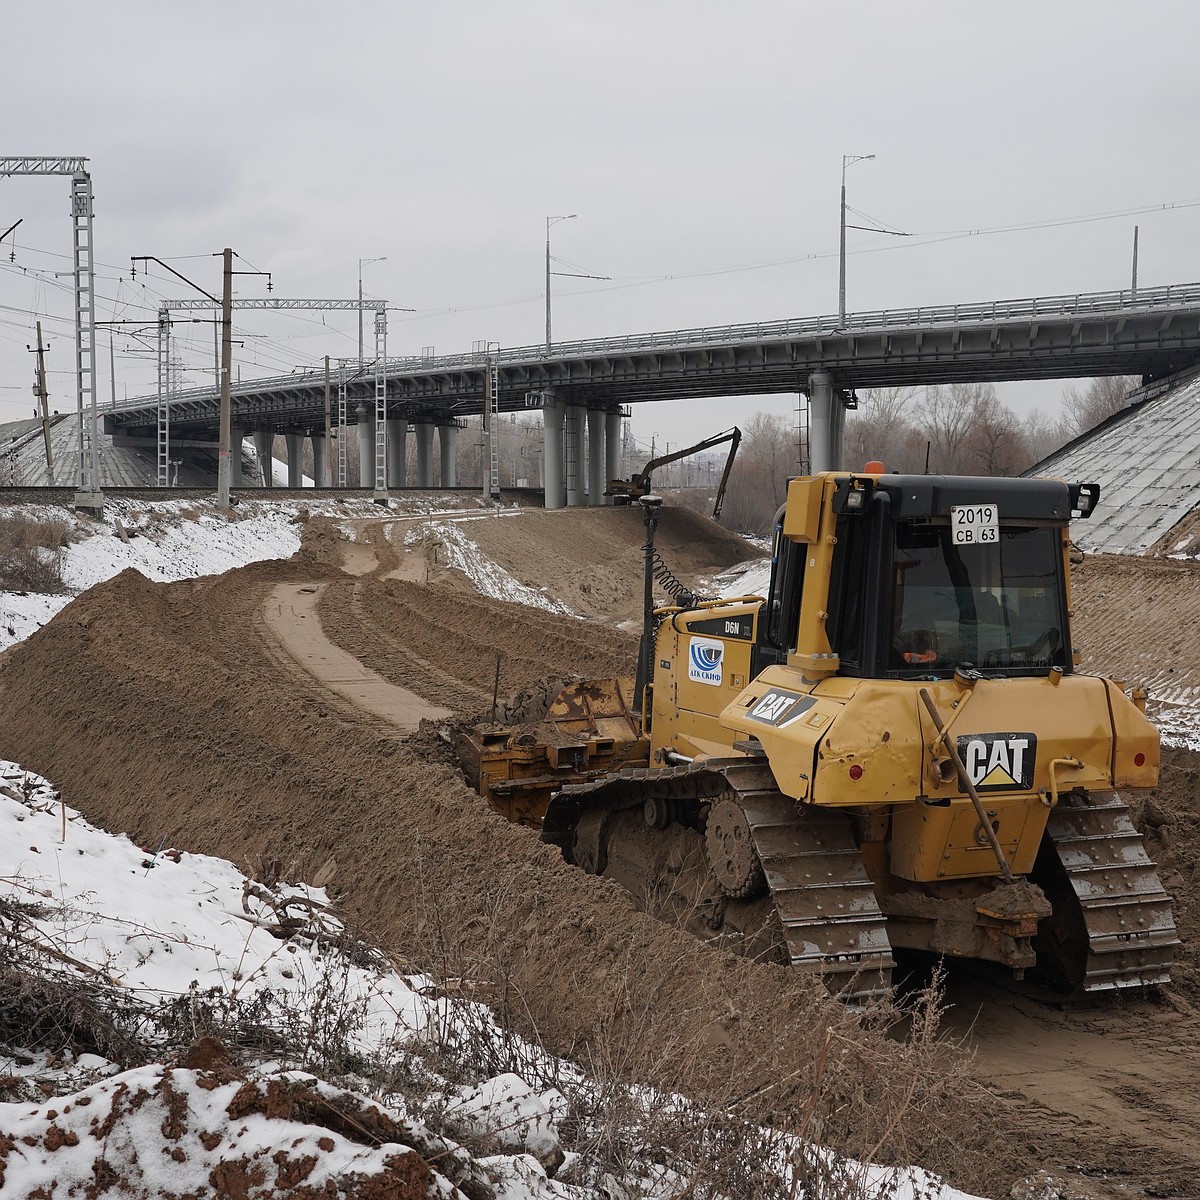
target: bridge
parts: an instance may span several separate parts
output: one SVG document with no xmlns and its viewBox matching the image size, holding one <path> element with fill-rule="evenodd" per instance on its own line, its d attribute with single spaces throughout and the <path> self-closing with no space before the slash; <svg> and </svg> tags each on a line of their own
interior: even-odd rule
<svg viewBox="0 0 1200 1200">
<path fill-rule="evenodd" d="M 839 463 L 845 403 L 857 388 L 1129 374 L 1151 381 L 1200 363 L 1200 283 L 1167 287 L 892 310 L 704 328 L 509 349 L 494 346 L 468 354 L 430 358 L 380 358 L 362 377 L 340 373 L 337 425 L 358 424 L 360 464 L 379 489 L 405 485 L 403 441 L 411 422 L 417 446 L 418 486 L 432 486 L 432 437 L 438 430 L 443 484 L 453 485 L 454 440 L 460 417 L 538 408 L 546 427 L 545 482 L 548 508 L 599 497 L 607 479 L 618 474 L 616 451 L 622 405 L 684 398 L 796 392 L 808 395 L 813 469 Z M 324 373 L 311 372 L 237 383 L 231 388 L 234 436 L 254 433 L 265 448 L 276 431 L 288 434 L 289 458 L 304 436 L 312 437 L 319 479 L 325 468 L 326 392 Z M 105 428 L 119 438 L 152 438 L 166 410 L 176 437 L 216 441 L 219 393 L 205 388 L 127 400 L 104 411 Z M 345 455 L 350 437 L 342 432 L 338 444 Z"/>
</svg>

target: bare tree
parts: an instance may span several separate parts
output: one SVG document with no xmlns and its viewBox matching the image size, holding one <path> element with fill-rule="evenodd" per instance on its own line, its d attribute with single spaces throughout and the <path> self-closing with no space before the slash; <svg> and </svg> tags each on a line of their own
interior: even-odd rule
<svg viewBox="0 0 1200 1200">
<path fill-rule="evenodd" d="M 972 410 L 970 429 L 968 437 L 969 455 L 975 470 L 988 475 L 1015 475 L 1031 463 L 1030 450 L 1020 422 L 1013 412 L 999 400 L 992 385 L 984 385 Z"/>
<path fill-rule="evenodd" d="M 767 533 L 771 529 L 775 513 L 786 497 L 787 478 L 796 470 L 795 429 L 786 416 L 757 412 L 745 425 L 737 458 L 731 474 L 723 510 L 722 523 L 730 528 L 749 533 Z"/>
<path fill-rule="evenodd" d="M 918 388 L 910 387 L 896 389 L 872 388 L 860 393 L 858 409 L 847 417 L 844 438 L 844 463 L 852 469 L 861 469 L 870 460 L 882 461 L 890 470 L 909 471 L 916 467 L 916 460 L 910 461 L 909 435 L 911 431 L 909 415 L 915 409 Z"/>
<path fill-rule="evenodd" d="M 924 436 L 930 448 L 930 469 L 941 473 L 961 473 L 967 469 L 970 459 L 968 441 L 976 406 L 990 394 L 994 398 L 994 386 L 986 383 L 955 383 L 927 387 L 924 398 L 916 407 L 916 426 Z"/>
<path fill-rule="evenodd" d="M 1140 381 L 1135 377 L 1125 376 L 1110 376 L 1090 379 L 1083 389 L 1071 383 L 1063 391 L 1063 408 L 1073 436 L 1091 429 L 1125 407 L 1129 393 L 1139 386 Z"/>
<path fill-rule="evenodd" d="M 1053 422 L 1043 410 L 1038 409 L 1027 414 L 1022 423 L 1022 431 L 1029 449 L 1030 466 L 1040 462 L 1073 437 L 1073 430 L 1065 418 L 1061 417 Z"/>
</svg>

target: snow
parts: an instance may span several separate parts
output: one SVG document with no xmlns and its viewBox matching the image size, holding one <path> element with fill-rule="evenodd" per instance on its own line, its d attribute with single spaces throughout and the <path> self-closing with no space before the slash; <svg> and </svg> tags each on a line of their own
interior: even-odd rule
<svg viewBox="0 0 1200 1200">
<path fill-rule="evenodd" d="M 0 1103 L 0 1186 L 6 1195 L 73 1195 L 110 1173 L 135 1196 L 198 1194 L 223 1179 L 229 1195 L 283 1196 L 282 1178 L 340 1197 L 354 1180 L 399 1170 L 411 1150 L 433 1164 L 431 1195 L 458 1196 L 446 1174 L 488 1180 L 495 1196 L 513 1200 L 582 1200 L 598 1192 L 548 1175 L 583 1169 L 559 1144 L 569 1101 L 558 1088 L 539 1089 L 511 1071 L 448 1091 L 443 1126 L 464 1141 L 486 1140 L 496 1151 L 479 1161 L 412 1114 L 399 1096 L 369 1098 L 292 1064 L 263 1060 L 234 1075 L 226 1062 L 155 1061 L 123 1070 L 95 1056 L 40 1055 L 0 1044 L 0 1077 L 37 1086 L 37 1100 Z M 167 1003 L 219 996 L 253 1006 L 257 1023 L 296 1035 L 323 1030 L 322 996 L 336 995 L 341 1013 L 350 1013 L 348 1042 L 364 1056 L 394 1060 L 431 1035 L 495 1025 L 489 1011 L 468 1000 L 448 1001 L 427 977 L 400 974 L 379 954 L 370 968 L 355 964 L 338 950 L 340 927 L 319 887 L 254 882 L 225 860 L 172 849 L 141 849 L 124 836 L 97 829 L 65 804 L 47 779 L 0 760 L 0 929 L 43 960 L 46 970 L 105 983 L 116 1003 L 152 1014 Z M 873 1183 L 896 1197 L 961 1197 L 922 1171 L 869 1170 Z M 381 1146 L 355 1142 L 312 1117 L 324 1110 L 350 1112 L 386 1133 Z M 642 1166 L 622 1186 L 652 1198 L 676 1194 L 683 1177 L 670 1167 Z M 797 1140 L 776 1138 L 784 1180 L 805 1148 Z M 586 1090 L 589 1082 L 568 1063 L 554 1063 L 554 1076 Z M 644 1092 L 648 1107 L 686 1110 L 685 1101 Z M 263 1188 L 237 1194 L 233 1179 L 266 1179 Z M 527 1045 L 521 1049 L 530 1063 L 550 1057 Z M 299 915 L 303 927 L 279 923 Z"/>
<path fill-rule="evenodd" d="M 23 516 L 60 522 L 75 540 L 61 550 L 62 576 L 67 592 L 58 596 L 0 591 L 0 651 L 25 639 L 65 607 L 75 595 L 131 567 L 155 582 L 168 582 L 217 574 L 255 562 L 292 557 L 300 547 L 303 514 L 326 515 L 341 519 L 378 519 L 384 510 L 370 500 L 348 501 L 324 498 L 310 502 L 243 501 L 230 513 L 223 513 L 210 501 L 108 502 L 101 523 L 61 507 L 14 506 L 0 511 L 0 520 Z M 515 600 L 523 594 L 520 586 L 500 568 L 469 552 L 470 542 L 455 554 L 479 579 L 493 578 L 492 586 Z M 446 509 L 444 497 L 406 497 L 405 509 L 411 520 L 427 516 L 453 517 L 457 510 Z M 543 608 L 547 599 L 528 589 L 523 589 Z"/>
<path fill-rule="evenodd" d="M 438 541 L 439 564 L 461 570 L 481 594 L 490 598 L 519 603 L 567 616 L 577 616 L 571 609 L 545 589 L 533 589 L 521 583 L 502 567 L 485 556 L 464 527 L 472 520 L 494 519 L 490 517 L 460 518 L 454 520 L 436 521 L 405 532 L 405 547 L 411 546 L 434 536 Z"/>
<path fill-rule="evenodd" d="M 715 582 L 721 596 L 753 596 L 766 597 L 769 588 L 771 572 L 771 560 L 767 558 L 760 560 L 752 560 L 720 575 Z"/>
<path fill-rule="evenodd" d="M 153 581 L 166 582 L 219 573 L 257 561 L 290 558 L 300 546 L 300 527 L 295 520 L 300 506 L 267 505 L 257 501 L 232 518 L 221 514 L 214 505 L 169 501 L 140 505 L 130 502 L 106 505 L 104 522 L 96 522 L 66 509 L 13 509 L 13 515 L 36 513 L 61 522 L 76 540 L 62 549 L 61 574 L 67 593 L 53 596 L 0 592 L 0 650 L 24 639 L 69 603 L 74 595 L 131 567 Z M 124 530 L 127 540 L 119 535 L 118 527 Z"/>
</svg>

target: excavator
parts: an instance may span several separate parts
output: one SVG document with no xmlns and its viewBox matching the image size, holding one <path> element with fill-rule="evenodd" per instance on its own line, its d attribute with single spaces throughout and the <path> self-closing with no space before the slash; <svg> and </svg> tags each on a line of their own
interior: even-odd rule
<svg viewBox="0 0 1200 1200">
<path fill-rule="evenodd" d="M 1092 515 L 1099 485 L 1049 479 L 890 474 L 873 462 L 860 472 L 828 471 L 791 479 L 776 522 L 768 594 L 703 600 L 679 587 L 656 603 L 652 584 L 664 578 L 654 541 L 660 498 L 643 495 L 645 613 L 636 677 L 570 682 L 556 694 L 541 721 L 509 729 L 484 722 L 460 732 L 459 752 L 467 778 L 505 816 L 533 826 L 580 869 L 619 880 L 647 912 L 689 928 L 710 943 L 821 976 L 831 990 L 856 1001 L 890 994 L 896 950 L 986 961 L 1068 993 L 1108 992 L 1167 983 L 1178 939 L 1170 902 L 1119 792 L 1157 785 L 1160 743 L 1141 688 L 1081 673 L 1071 627 L 1070 520 Z"/>
<path fill-rule="evenodd" d="M 712 517 L 715 521 L 720 517 L 727 485 L 741 438 L 741 431 L 737 426 L 680 450 L 650 459 L 639 473 L 635 473 L 627 480 L 611 480 L 604 495 L 612 498 L 614 505 L 628 505 L 652 492 L 651 476 L 657 468 L 729 442 L 730 446 L 715 499 Z"/>
</svg>

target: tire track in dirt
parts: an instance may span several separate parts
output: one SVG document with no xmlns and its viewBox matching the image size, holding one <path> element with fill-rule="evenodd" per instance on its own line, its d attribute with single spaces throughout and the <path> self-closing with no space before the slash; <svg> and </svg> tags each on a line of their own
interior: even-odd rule
<svg viewBox="0 0 1200 1200">
<path fill-rule="evenodd" d="M 278 584 L 267 596 L 258 610 L 257 627 L 296 673 L 309 676 L 319 687 L 330 690 L 343 701 L 407 732 L 414 732 L 423 720 L 441 720 L 451 715 L 450 710 L 429 704 L 409 690 L 388 682 L 376 673 L 367 669 L 358 658 L 333 645 L 323 633 L 318 615 L 318 603 L 322 592 L 329 584 Z"/>
<path fill-rule="evenodd" d="M 506 696 L 547 674 L 601 676 L 631 672 L 637 642 L 631 636 L 594 623 L 556 616 L 530 607 L 490 600 L 474 593 L 442 585 L 421 586 L 407 581 L 366 576 L 349 585 L 331 585 L 321 597 L 321 622 L 331 640 L 378 671 L 382 676 L 437 703 L 472 711 L 491 702 L 497 653 L 501 656 L 501 693 Z"/>
<path fill-rule="evenodd" d="M 367 586 L 362 579 L 349 583 L 337 583 L 326 589 L 319 605 L 320 620 L 331 641 L 379 673 L 384 679 L 452 709 L 465 710 L 477 708 L 490 698 L 490 692 L 445 670 L 423 656 L 410 640 L 396 636 L 392 631 L 406 626 L 375 621 L 364 612 L 362 597 Z"/>
</svg>

